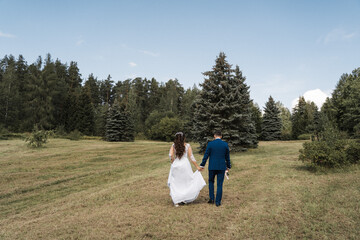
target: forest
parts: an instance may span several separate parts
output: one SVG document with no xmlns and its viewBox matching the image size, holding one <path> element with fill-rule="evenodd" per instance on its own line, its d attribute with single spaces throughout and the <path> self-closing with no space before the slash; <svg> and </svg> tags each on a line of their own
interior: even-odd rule
<svg viewBox="0 0 360 240">
<path fill-rule="evenodd" d="M 53 130 L 57 133 L 66 134 L 76 131 L 88 136 L 100 136 L 107 140 L 120 141 L 133 140 L 134 138 L 170 141 L 174 132 L 182 130 L 187 134 L 188 139 L 206 143 L 211 137 L 213 129 L 223 129 L 224 137 L 234 143 L 234 147 L 256 147 L 259 140 L 284 140 L 318 138 L 326 126 L 333 126 L 352 139 L 360 136 L 360 67 L 341 76 L 332 95 L 320 109 L 312 102 L 306 102 L 304 97 L 300 97 L 297 105 L 291 111 L 271 96 L 262 110 L 250 97 L 250 88 L 238 65 L 234 69 L 227 61 L 225 53 L 220 53 L 215 60 L 215 64 L 212 69 L 204 73 L 204 81 L 198 88 L 195 84 L 192 88 L 185 89 L 178 79 L 170 79 L 165 83 L 159 82 L 154 78 L 137 78 L 115 81 L 110 75 L 105 79 L 99 79 L 92 74 L 86 77 L 82 76 L 76 62 L 64 63 L 48 54 L 43 59 L 40 55 L 34 63 L 28 64 L 22 55 L 17 56 L 7 55 L 0 59 L 0 134 L 30 132 L 36 127 L 46 130 Z M 122 130 L 130 134 L 128 139 L 111 138 L 112 124 L 128 125 Z"/>
</svg>

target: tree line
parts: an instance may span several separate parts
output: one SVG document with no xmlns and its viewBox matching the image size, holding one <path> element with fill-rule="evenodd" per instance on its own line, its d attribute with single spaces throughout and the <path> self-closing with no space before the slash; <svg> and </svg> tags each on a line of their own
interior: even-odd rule
<svg viewBox="0 0 360 240">
<path fill-rule="evenodd" d="M 164 83 L 158 81 L 154 78 L 138 78 L 115 81 L 109 76 L 100 80 L 91 73 L 86 79 L 82 77 L 76 62 L 64 63 L 59 59 L 53 60 L 49 53 L 45 58 L 39 57 L 34 63 L 28 64 L 21 54 L 17 59 L 11 55 L 0 58 L 0 128 L 13 132 L 29 132 L 36 126 L 42 129 L 68 133 L 77 130 L 86 135 L 101 136 L 109 140 L 118 141 L 132 140 L 134 136 L 151 139 L 170 141 L 174 132 L 181 129 L 187 134 L 188 138 L 199 142 L 201 150 L 211 138 L 213 129 L 222 130 L 225 138 L 236 152 L 244 148 L 256 147 L 258 140 L 285 140 L 314 137 L 319 139 L 325 126 L 332 125 L 352 137 L 358 137 L 360 130 L 360 67 L 349 74 L 342 75 L 332 95 L 320 109 L 312 102 L 305 101 L 304 97 L 300 97 L 298 103 L 292 112 L 281 103 L 270 96 L 262 111 L 258 105 L 250 98 L 250 89 L 239 67 L 228 64 L 225 53 L 219 53 L 212 69 L 204 73 L 204 79 L 200 89 L 195 86 L 185 90 L 177 79 L 171 79 Z M 118 131 L 127 136 L 124 140 L 116 136 Z"/>
</svg>

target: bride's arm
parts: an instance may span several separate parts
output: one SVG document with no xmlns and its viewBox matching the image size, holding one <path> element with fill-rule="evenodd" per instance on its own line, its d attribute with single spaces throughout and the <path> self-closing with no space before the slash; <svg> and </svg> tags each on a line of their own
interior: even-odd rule
<svg viewBox="0 0 360 240">
<path fill-rule="evenodd" d="M 175 158 L 174 157 L 174 145 L 172 145 L 169 152 L 169 157 L 172 164 Z"/>
<path fill-rule="evenodd" d="M 196 162 L 196 159 L 194 157 L 194 155 L 193 155 L 191 146 L 189 144 L 188 153 L 189 158 L 194 165 L 197 169 L 198 170 L 200 171 L 201 168 L 199 166 Z"/>
</svg>

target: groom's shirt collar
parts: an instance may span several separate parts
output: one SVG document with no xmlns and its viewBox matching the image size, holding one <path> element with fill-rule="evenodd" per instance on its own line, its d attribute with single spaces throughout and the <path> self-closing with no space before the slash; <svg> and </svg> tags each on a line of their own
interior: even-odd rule
<svg viewBox="0 0 360 240">
<path fill-rule="evenodd" d="M 216 137 L 215 140 L 219 139 L 220 140 L 222 139 L 220 137 Z"/>
</svg>

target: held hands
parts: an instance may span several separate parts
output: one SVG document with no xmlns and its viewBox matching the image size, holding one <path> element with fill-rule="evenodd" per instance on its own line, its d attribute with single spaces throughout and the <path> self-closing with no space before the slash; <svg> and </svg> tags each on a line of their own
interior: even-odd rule
<svg viewBox="0 0 360 240">
<path fill-rule="evenodd" d="M 204 168 L 202 168 L 199 166 L 197 166 L 197 170 L 200 172 L 204 170 Z"/>
</svg>

